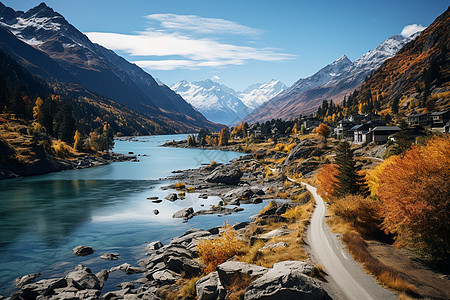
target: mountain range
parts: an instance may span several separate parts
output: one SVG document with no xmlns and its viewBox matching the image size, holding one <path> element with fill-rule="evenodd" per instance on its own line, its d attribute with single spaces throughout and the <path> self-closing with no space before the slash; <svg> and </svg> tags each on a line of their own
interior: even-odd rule
<svg viewBox="0 0 450 300">
<path fill-rule="evenodd" d="M 157 124 L 159 129 L 155 131 L 149 130 L 148 134 L 157 133 L 167 133 L 184 132 L 207 128 L 214 130 L 220 129 L 221 125 L 210 122 L 180 96 L 164 85 L 159 85 L 152 76 L 136 65 L 129 62 L 112 51 L 92 42 L 61 15 L 43 3 L 25 12 L 21 11 L 16 11 L 0 3 L 0 49 L 5 52 L 23 65 L 34 74 L 41 76 L 50 82 L 66 87 L 75 85 L 79 89 L 105 97 L 130 109 Z"/>
<path fill-rule="evenodd" d="M 394 35 L 375 48 L 369 51 L 353 62 L 351 62 L 345 54 L 332 63 L 326 66 L 311 76 L 300 79 L 289 88 L 275 97 L 265 103 L 242 120 L 251 123 L 266 121 L 275 118 L 289 119 L 297 117 L 302 114 L 307 114 L 315 111 L 321 104 L 323 100 L 332 100 L 336 103 L 342 102 L 344 96 L 361 86 L 365 79 L 387 59 L 392 57 L 408 42 L 415 36 L 411 38 Z"/>
<path fill-rule="evenodd" d="M 239 122 L 243 118 L 259 106 L 280 93 L 287 88 L 281 81 L 273 79 L 266 83 L 262 83 L 254 84 L 242 91 L 238 92 L 231 88 L 208 79 L 203 81 L 189 82 L 183 80 L 172 85 L 171 89 L 182 96 L 188 102 L 192 105 L 208 119 L 212 121 L 229 125 Z"/>
</svg>

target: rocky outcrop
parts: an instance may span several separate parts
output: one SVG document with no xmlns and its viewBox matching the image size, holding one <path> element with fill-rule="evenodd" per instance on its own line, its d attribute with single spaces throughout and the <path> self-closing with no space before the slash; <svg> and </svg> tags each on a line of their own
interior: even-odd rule
<svg viewBox="0 0 450 300">
<path fill-rule="evenodd" d="M 221 282 L 224 287 L 228 288 L 234 285 L 238 282 L 242 280 L 249 280 L 251 281 L 265 274 L 269 270 L 266 268 L 249 264 L 244 262 L 232 261 L 228 261 L 221 264 L 217 267 L 217 271 Z"/>
<path fill-rule="evenodd" d="M 177 200 L 178 198 L 177 194 L 176 193 L 172 193 L 168 195 L 164 198 L 167 200 L 172 201 L 172 202 Z"/>
<path fill-rule="evenodd" d="M 105 253 L 101 255 L 100 258 L 107 260 L 118 260 L 120 255 L 121 254 L 113 253 Z"/>
<path fill-rule="evenodd" d="M 218 272 L 212 272 L 198 280 L 196 283 L 196 290 L 197 296 L 199 300 L 218 300 L 225 299 L 226 291 L 220 282 Z"/>
<path fill-rule="evenodd" d="M 34 274 L 29 274 L 15 279 L 15 283 L 16 287 L 21 288 L 25 285 L 30 283 L 34 282 L 36 278 L 37 278 L 42 274 L 40 273 L 32 273 Z"/>
<path fill-rule="evenodd" d="M 175 218 L 180 218 L 189 219 L 193 217 L 194 211 L 192 207 L 188 207 L 190 208 L 185 208 L 178 211 L 174 213 L 172 217 Z"/>
<path fill-rule="evenodd" d="M 248 287 L 244 295 L 244 299 L 248 300 L 263 299 L 271 299 L 275 300 L 282 299 L 331 299 L 317 281 L 307 275 L 311 273 L 313 266 L 305 262 L 293 261 L 285 261 L 276 264 L 262 276 L 252 282 Z"/>
<path fill-rule="evenodd" d="M 226 167 L 220 168 L 216 170 L 205 178 L 206 181 L 212 183 L 222 183 L 228 185 L 237 185 L 243 175 L 243 174 L 238 168 L 231 166 L 232 167 L 228 166 Z"/>
</svg>

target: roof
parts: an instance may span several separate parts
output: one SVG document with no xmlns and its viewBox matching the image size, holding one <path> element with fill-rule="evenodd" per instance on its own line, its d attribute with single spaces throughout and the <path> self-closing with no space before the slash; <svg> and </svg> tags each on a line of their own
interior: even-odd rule
<svg viewBox="0 0 450 300">
<path fill-rule="evenodd" d="M 442 111 L 440 112 L 432 112 L 431 114 L 432 116 L 441 115 L 448 113 L 448 111 Z"/>
<path fill-rule="evenodd" d="M 417 114 L 411 114 L 407 116 L 409 117 L 418 117 L 422 116 L 429 115 L 429 113 L 421 113 Z"/>
<path fill-rule="evenodd" d="M 370 131 L 398 131 L 401 129 L 397 126 L 378 126 L 374 128 Z"/>
</svg>

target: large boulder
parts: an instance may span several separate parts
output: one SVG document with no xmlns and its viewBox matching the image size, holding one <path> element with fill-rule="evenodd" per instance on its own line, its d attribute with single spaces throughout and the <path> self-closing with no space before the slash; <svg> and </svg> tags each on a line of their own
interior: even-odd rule
<svg viewBox="0 0 450 300">
<path fill-rule="evenodd" d="M 152 274 L 153 279 L 163 285 L 176 283 L 177 280 L 181 278 L 181 276 L 172 271 L 168 270 L 161 270 Z"/>
<path fill-rule="evenodd" d="M 176 237 L 171 240 L 171 244 L 178 244 L 185 245 L 185 246 L 192 242 L 192 240 L 211 235 L 211 233 L 207 231 L 203 230 L 195 230 L 193 231 L 189 231 L 189 232 L 182 235 L 183 236 Z"/>
<path fill-rule="evenodd" d="M 29 274 L 15 279 L 15 283 L 16 287 L 21 288 L 25 285 L 30 283 L 34 282 L 36 278 L 37 278 L 42 274 L 40 273 L 32 273 L 34 274 Z"/>
<path fill-rule="evenodd" d="M 90 269 L 83 265 L 78 265 L 75 269 L 75 270 L 70 273 L 66 276 L 66 280 L 72 282 L 72 286 L 73 285 L 79 289 L 100 289 L 103 287 L 103 283 L 93 274 L 92 273 Z"/>
<path fill-rule="evenodd" d="M 226 262 L 221 264 L 217 267 L 217 271 L 221 282 L 224 287 L 227 288 L 231 287 L 241 280 L 247 280 L 251 281 L 265 274 L 268 270 L 267 268 L 254 265 L 243 262 L 231 261 Z"/>
<path fill-rule="evenodd" d="M 73 254 L 77 255 L 78 256 L 84 256 L 88 255 L 93 254 L 95 250 L 92 247 L 88 246 L 81 245 L 72 249 Z"/>
<path fill-rule="evenodd" d="M 147 250 L 158 250 L 163 247 L 163 244 L 159 241 L 155 241 L 150 243 L 144 248 Z"/>
<path fill-rule="evenodd" d="M 267 299 L 273 300 L 288 299 L 331 299 L 317 281 L 305 274 L 310 274 L 313 266 L 305 262 L 295 261 L 283 261 L 285 262 L 276 263 L 270 270 L 260 277 L 252 282 L 248 287 L 244 295 L 244 300 Z"/>
<path fill-rule="evenodd" d="M 293 231 L 286 228 L 286 226 L 283 226 L 279 228 L 271 231 L 267 233 L 260 235 L 259 238 L 265 240 L 269 240 L 275 237 L 280 236 L 288 235 L 292 233 Z"/>
<path fill-rule="evenodd" d="M 205 276 L 199 279 L 196 283 L 196 291 L 198 300 L 212 300 L 225 299 L 226 291 L 220 282 L 218 272 L 212 272 Z"/>
<path fill-rule="evenodd" d="M 188 207 L 190 208 L 185 208 L 178 211 L 174 213 L 172 217 L 175 218 L 182 218 L 189 219 L 193 217 L 194 215 L 194 211 L 192 207 Z"/>
<path fill-rule="evenodd" d="M 207 182 L 216 183 L 222 183 L 228 185 L 237 185 L 243 175 L 243 174 L 238 168 L 234 167 L 228 167 L 224 168 L 221 168 L 217 170 L 215 170 L 212 174 L 208 175 L 205 179 Z"/>
<path fill-rule="evenodd" d="M 172 202 L 177 200 L 178 198 L 177 194 L 176 193 L 172 193 L 168 195 L 164 198 L 167 200 L 172 201 Z"/>
<path fill-rule="evenodd" d="M 309 139 L 305 139 L 297 144 L 290 152 L 283 164 L 286 166 L 293 161 L 300 158 L 305 158 L 309 157 L 312 152 L 316 149 L 315 145 L 316 145 L 313 141 Z"/>
<path fill-rule="evenodd" d="M 196 276 L 200 274 L 204 266 L 195 260 L 184 257 L 169 257 L 166 263 L 167 268 L 179 274 L 183 272 L 187 274 Z"/>
</svg>

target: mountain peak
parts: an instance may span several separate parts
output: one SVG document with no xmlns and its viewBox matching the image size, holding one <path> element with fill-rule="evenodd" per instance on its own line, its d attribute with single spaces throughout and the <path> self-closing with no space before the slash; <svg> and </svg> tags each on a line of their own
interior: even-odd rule
<svg viewBox="0 0 450 300">
<path fill-rule="evenodd" d="M 49 14 L 55 14 L 55 11 L 44 2 L 41 2 L 39 5 L 33 8 L 31 8 L 28 12 L 27 10 L 27 14 L 38 14 L 36 13 L 48 15 Z"/>
<path fill-rule="evenodd" d="M 338 65 L 343 64 L 347 65 L 352 63 L 351 62 L 349 58 L 344 54 L 343 55 L 333 62 L 331 65 Z"/>
</svg>

